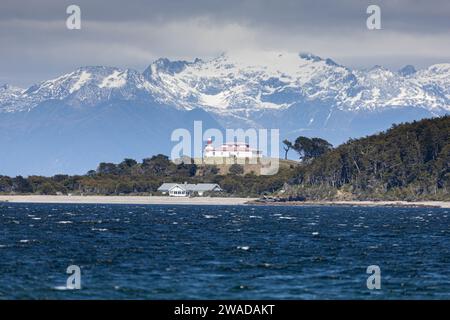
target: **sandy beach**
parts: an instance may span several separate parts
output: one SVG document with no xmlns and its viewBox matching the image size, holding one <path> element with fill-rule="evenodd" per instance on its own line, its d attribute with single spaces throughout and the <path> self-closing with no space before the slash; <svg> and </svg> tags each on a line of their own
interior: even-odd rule
<svg viewBox="0 0 450 320">
<path fill-rule="evenodd" d="M 193 198 L 175 197 L 153 196 L 73 196 L 33 195 L 0 195 L 0 202 L 19 203 L 51 203 L 98 204 L 157 204 L 180 205 L 242 205 L 250 201 L 257 200 L 254 198 L 239 198 L 199 197 Z"/>
<path fill-rule="evenodd" d="M 294 202 L 272 202 L 266 203 L 260 202 L 256 202 L 257 198 L 232 198 L 210 197 L 200 197 L 192 198 L 156 196 L 73 196 L 33 195 L 0 195 L 0 202 L 19 203 L 58 203 L 91 204 L 156 204 L 179 205 L 241 205 L 252 204 L 260 205 L 309 206 L 314 205 L 347 206 L 389 206 L 412 207 L 429 207 L 450 208 L 450 202 L 442 201 L 420 201 L 416 202 L 396 201 L 316 201 Z"/>
</svg>

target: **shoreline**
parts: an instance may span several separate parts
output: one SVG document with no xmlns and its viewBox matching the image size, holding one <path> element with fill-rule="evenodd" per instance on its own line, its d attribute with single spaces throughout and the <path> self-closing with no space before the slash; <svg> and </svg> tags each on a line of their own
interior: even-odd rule
<svg viewBox="0 0 450 320">
<path fill-rule="evenodd" d="M 377 201 L 355 200 L 339 201 L 302 201 L 280 202 L 266 202 L 252 201 L 251 204 L 256 205 L 283 206 L 351 206 L 374 207 L 392 207 L 415 208 L 423 207 L 428 208 L 450 208 L 450 202 L 446 201 L 412 201 L 410 202 L 401 200 L 395 201 Z"/>
<path fill-rule="evenodd" d="M 31 203 L 64 204 L 136 204 L 159 205 L 246 205 L 269 206 L 353 206 L 376 207 L 418 207 L 441 208 L 450 208 L 450 201 L 416 201 L 412 202 L 402 201 L 303 201 L 281 202 L 260 202 L 255 198 L 241 198 L 203 197 L 187 198 L 181 197 L 155 196 L 67 196 L 63 195 L 59 196 L 51 195 L 0 195 L 0 203 Z"/>
<path fill-rule="evenodd" d="M 0 195 L 0 203 L 20 203 L 65 204 L 137 204 L 160 205 L 245 205 L 249 202 L 256 200 L 256 198 L 235 198 L 205 197 L 197 197 L 193 198 L 183 197 L 153 196 L 67 196 L 63 195 L 59 196 L 51 195 Z"/>
</svg>

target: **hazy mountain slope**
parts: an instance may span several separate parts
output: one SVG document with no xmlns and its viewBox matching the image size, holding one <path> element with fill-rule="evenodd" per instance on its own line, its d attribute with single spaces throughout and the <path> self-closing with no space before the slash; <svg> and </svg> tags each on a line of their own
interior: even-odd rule
<svg viewBox="0 0 450 320">
<path fill-rule="evenodd" d="M 105 103 L 92 108 L 79 109 L 53 101 L 44 103 L 30 111 L 17 114 L 5 114 L 0 117 L 0 132 L 9 132 L 0 136 L 0 147 L 6 152 L 0 159 L 1 173 L 20 174 L 26 175 L 33 174 L 51 175 L 57 173 L 84 173 L 88 170 L 94 168 L 101 161 L 119 161 L 125 158 L 132 158 L 141 159 L 157 153 L 170 154 L 171 149 L 170 138 L 173 130 L 184 127 L 195 120 L 202 120 L 205 128 L 221 128 L 219 124 L 215 121 L 203 110 L 181 111 L 156 104 L 132 103 L 124 101 L 117 101 L 113 103 Z"/>
</svg>

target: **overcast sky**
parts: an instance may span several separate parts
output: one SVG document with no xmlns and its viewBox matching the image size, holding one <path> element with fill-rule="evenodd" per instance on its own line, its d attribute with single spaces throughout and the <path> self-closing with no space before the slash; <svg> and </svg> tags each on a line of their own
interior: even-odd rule
<svg viewBox="0 0 450 320">
<path fill-rule="evenodd" d="M 377 63 L 395 70 L 406 64 L 412 64 L 419 68 L 442 62 L 450 62 L 450 0 L 385 0 L 381 1 L 351 0 L 248 0 L 244 1 L 224 0 L 152 0 L 148 1 L 138 0 L 84 0 L 35 0 L 0 0 L 0 84 L 5 83 L 24 86 L 62 74 L 84 65 L 107 65 L 133 68 L 143 71 L 151 61 L 160 57 L 192 60 L 197 57 L 205 59 L 214 57 L 224 52 L 247 50 L 270 50 L 294 52 L 310 52 L 354 68 L 369 68 Z M 82 30 L 67 30 L 66 25 L 66 9 L 71 3 L 81 6 Z M 368 4 L 380 5 L 382 30 L 368 30 L 366 26 Z"/>
</svg>

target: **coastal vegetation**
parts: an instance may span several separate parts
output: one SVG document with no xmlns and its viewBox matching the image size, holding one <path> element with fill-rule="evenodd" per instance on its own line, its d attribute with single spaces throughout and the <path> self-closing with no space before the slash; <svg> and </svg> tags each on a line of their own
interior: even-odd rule
<svg viewBox="0 0 450 320">
<path fill-rule="evenodd" d="M 125 159 L 119 163 L 100 163 L 96 170 L 92 170 L 83 175 L 72 176 L 59 174 L 52 177 L 32 176 L 25 178 L 21 176 L 13 177 L 0 176 L 0 193 L 33 194 L 42 194 L 46 195 L 61 194 L 108 195 L 140 195 L 157 194 L 158 187 L 164 182 L 189 183 L 218 183 L 224 191 L 223 196 L 256 196 L 267 193 L 272 193 L 280 189 L 283 185 L 295 172 L 295 167 L 290 165 L 291 161 L 281 164 L 278 174 L 271 176 L 261 176 L 251 172 L 244 174 L 243 164 L 230 164 L 227 174 L 221 174 L 218 166 L 208 164 L 200 165 L 193 163 L 185 163 L 175 164 L 165 155 L 160 154 L 138 162 L 133 159 Z"/>
<path fill-rule="evenodd" d="M 450 200 L 450 116 L 436 118 L 395 125 L 385 132 L 358 139 L 352 139 L 334 149 L 326 140 L 318 138 L 298 137 L 294 142 L 284 141 L 286 155 L 291 150 L 297 152 L 300 161 L 280 160 L 280 168 L 277 174 L 268 176 L 259 175 L 253 171 L 249 171 L 245 164 L 232 164 L 226 168 L 210 164 L 199 164 L 187 161 L 176 164 L 166 156 L 159 154 L 139 162 L 133 159 L 125 159 L 119 163 L 100 163 L 97 168 L 82 175 L 71 176 L 60 174 L 50 177 L 34 176 L 24 177 L 20 176 L 14 177 L 0 176 L 0 193 L 9 194 L 45 194 L 124 195 L 142 195 L 157 194 L 157 189 L 163 182 L 218 183 L 224 191 L 221 196 L 256 196 L 269 195 L 283 199 L 338 200 Z"/>
<path fill-rule="evenodd" d="M 450 200 L 450 116 L 445 116 L 440 118 L 427 119 L 394 126 L 386 132 L 355 140 L 350 140 L 336 148 L 328 151 L 321 156 L 314 159 L 307 165 L 298 167 L 295 175 L 289 182 L 290 187 L 286 188 L 286 194 L 301 195 L 309 199 L 333 199 L 350 200 L 354 199 L 375 200 Z"/>
</svg>

